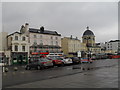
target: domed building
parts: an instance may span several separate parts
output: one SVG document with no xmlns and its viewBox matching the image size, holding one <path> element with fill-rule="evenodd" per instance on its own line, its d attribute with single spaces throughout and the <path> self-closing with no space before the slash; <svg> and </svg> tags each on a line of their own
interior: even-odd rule
<svg viewBox="0 0 120 90">
<path fill-rule="evenodd" d="M 89 31 L 89 27 L 87 25 L 87 29 L 83 34 L 82 39 L 82 43 L 86 44 L 87 50 L 87 52 L 85 53 L 90 54 L 94 54 L 101 53 L 101 48 L 100 47 L 96 45 L 95 38 L 95 37 L 94 33 L 90 30 Z"/>
<path fill-rule="evenodd" d="M 95 46 L 95 37 L 94 33 L 90 30 L 89 31 L 89 27 L 87 27 L 87 30 L 83 33 L 82 40 L 83 43 L 87 43 L 86 44 L 87 47 L 91 46 Z"/>
</svg>

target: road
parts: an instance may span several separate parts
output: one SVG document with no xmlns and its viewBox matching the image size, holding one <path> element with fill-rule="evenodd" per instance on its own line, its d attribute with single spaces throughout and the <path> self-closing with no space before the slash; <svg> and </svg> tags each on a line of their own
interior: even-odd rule
<svg viewBox="0 0 120 90">
<path fill-rule="evenodd" d="M 67 66 L 61 67 L 56 67 L 43 70 L 27 70 L 27 71 L 22 67 L 19 69 L 18 67 L 18 71 L 14 71 L 10 70 L 9 72 L 5 73 L 4 72 L 2 76 L 3 80 L 3 88 L 23 88 L 27 87 L 32 88 L 118 88 L 118 59 L 109 59 L 105 60 L 101 60 L 95 61 L 94 62 L 90 64 L 90 63 L 74 65 Z"/>
</svg>

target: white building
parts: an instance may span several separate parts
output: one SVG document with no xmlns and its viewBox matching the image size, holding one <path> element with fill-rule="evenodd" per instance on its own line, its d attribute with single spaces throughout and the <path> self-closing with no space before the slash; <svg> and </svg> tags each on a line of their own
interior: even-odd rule
<svg viewBox="0 0 120 90">
<path fill-rule="evenodd" d="M 10 60 L 11 64 L 24 64 L 25 62 L 25 65 L 28 61 L 29 52 L 29 48 L 28 37 L 24 34 L 17 32 L 15 32 L 7 36 L 7 38 L 8 42 L 7 40 L 8 49 L 10 52 L 10 59 L 11 61 Z"/>
<path fill-rule="evenodd" d="M 45 30 L 43 26 L 38 29 L 33 28 L 29 28 L 29 24 L 27 23 L 26 22 L 25 27 L 23 24 L 20 31 L 22 32 L 20 33 L 25 33 L 28 37 L 29 35 L 30 50 L 30 54 L 33 52 L 44 52 L 48 51 L 50 53 L 61 53 L 61 34 L 59 34 L 55 31 Z"/>
<path fill-rule="evenodd" d="M 112 40 L 108 42 L 105 42 L 106 50 L 110 51 L 112 53 L 117 53 L 119 48 L 120 48 L 120 40 Z"/>
</svg>

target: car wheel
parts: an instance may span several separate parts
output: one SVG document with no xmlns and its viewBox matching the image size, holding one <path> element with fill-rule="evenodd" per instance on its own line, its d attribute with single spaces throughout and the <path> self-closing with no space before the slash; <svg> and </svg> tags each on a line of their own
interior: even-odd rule
<svg viewBox="0 0 120 90">
<path fill-rule="evenodd" d="M 42 68 L 39 66 L 37 66 L 37 70 L 40 70 Z"/>
<path fill-rule="evenodd" d="M 53 66 L 56 66 L 55 62 L 53 62 Z"/>
<path fill-rule="evenodd" d="M 26 70 L 30 70 L 31 69 L 28 65 L 26 68 Z"/>
<path fill-rule="evenodd" d="M 62 63 L 61 66 L 64 66 L 64 63 Z"/>
</svg>

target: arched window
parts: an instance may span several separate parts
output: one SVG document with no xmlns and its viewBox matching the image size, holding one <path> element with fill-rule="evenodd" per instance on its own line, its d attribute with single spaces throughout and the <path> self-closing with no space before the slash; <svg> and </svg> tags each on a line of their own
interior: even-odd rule
<svg viewBox="0 0 120 90">
<path fill-rule="evenodd" d="M 15 45 L 15 51 L 18 51 L 18 45 Z"/>
</svg>

